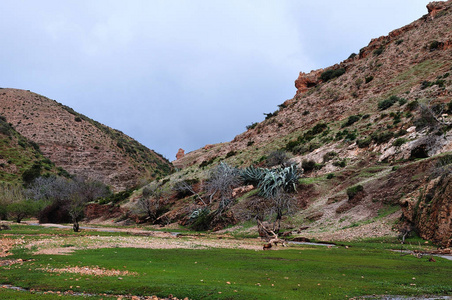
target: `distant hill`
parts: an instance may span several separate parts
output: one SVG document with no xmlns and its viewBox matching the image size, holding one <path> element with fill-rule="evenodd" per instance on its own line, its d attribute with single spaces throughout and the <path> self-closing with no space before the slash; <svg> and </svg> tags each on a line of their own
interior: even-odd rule
<svg viewBox="0 0 452 300">
<path fill-rule="evenodd" d="M 135 186 L 141 179 L 148 180 L 159 178 L 170 173 L 173 168 L 170 162 L 159 154 L 149 149 L 123 133 L 104 125 L 76 112 L 72 109 L 55 101 L 29 91 L 5 88 L 0 90 L 0 113 L 3 117 L 4 124 L 11 124 L 15 131 L 30 141 L 35 148 L 40 150 L 45 160 L 53 162 L 55 166 L 75 175 L 80 175 L 99 180 L 119 191 Z M 18 151 L 24 160 L 29 156 L 33 156 L 32 149 L 28 152 Z M 11 160 L 8 154 L 4 154 L 3 160 Z"/>
</svg>

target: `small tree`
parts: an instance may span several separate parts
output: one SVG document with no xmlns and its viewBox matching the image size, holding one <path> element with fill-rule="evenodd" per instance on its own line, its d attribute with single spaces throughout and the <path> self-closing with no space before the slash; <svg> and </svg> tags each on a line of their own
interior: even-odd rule
<svg viewBox="0 0 452 300">
<path fill-rule="evenodd" d="M 221 162 L 220 164 L 211 170 L 209 178 L 205 185 L 205 189 L 209 195 L 209 203 L 212 203 L 214 196 L 218 195 L 220 200 L 218 214 L 221 214 L 229 205 L 232 201 L 232 193 L 234 188 L 238 187 L 241 181 L 240 178 L 240 173 L 237 168 L 232 167 L 226 163 Z"/>
<path fill-rule="evenodd" d="M 35 202 L 29 199 L 22 199 L 22 200 L 9 204 L 7 207 L 8 214 L 13 217 L 16 222 L 19 223 L 25 218 L 28 217 L 35 215 L 39 208 L 38 203 Z"/>
<path fill-rule="evenodd" d="M 161 215 L 165 209 L 166 201 L 167 200 L 164 192 L 162 188 L 156 184 L 152 184 L 145 187 L 142 192 L 142 197 L 138 199 L 136 203 L 135 212 L 142 214 L 146 214 L 147 218 L 148 219 L 153 222 Z"/>
</svg>

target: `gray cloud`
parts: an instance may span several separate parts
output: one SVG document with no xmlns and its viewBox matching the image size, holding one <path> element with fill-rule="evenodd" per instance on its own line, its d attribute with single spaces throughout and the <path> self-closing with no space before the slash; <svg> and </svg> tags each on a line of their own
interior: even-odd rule
<svg viewBox="0 0 452 300">
<path fill-rule="evenodd" d="M 2 43 L 0 50 L 0 86 L 29 89 L 63 103 L 88 116 L 129 135 L 172 160 L 179 147 L 192 151 L 207 144 L 228 141 L 245 130 L 246 125 L 264 118 L 263 113 L 277 110 L 277 105 L 292 97 L 296 91 L 293 85 L 299 71 L 307 72 L 339 62 L 366 45 L 370 40 L 411 22 L 426 13 L 425 5 L 430 1 L 412 0 L 388 1 L 338 1 L 328 0 L 318 3 L 292 0 L 274 1 L 113 1 L 31 1 L 3 0 L 2 5 L 3 16 L 0 20 L 0 35 Z"/>
</svg>

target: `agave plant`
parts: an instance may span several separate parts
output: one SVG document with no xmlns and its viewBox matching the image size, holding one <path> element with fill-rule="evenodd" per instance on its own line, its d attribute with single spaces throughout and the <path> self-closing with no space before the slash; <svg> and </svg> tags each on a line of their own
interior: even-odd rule
<svg viewBox="0 0 452 300">
<path fill-rule="evenodd" d="M 299 179 L 298 170 L 294 164 L 290 166 L 285 168 L 268 169 L 262 168 L 257 168 L 252 166 L 247 168 L 242 171 L 241 176 L 242 180 L 246 183 L 255 185 L 255 186 L 259 187 L 259 193 L 261 196 L 269 198 L 273 196 L 279 191 L 292 192 L 296 190 L 296 185 Z"/>
<path fill-rule="evenodd" d="M 251 166 L 246 168 L 242 171 L 241 172 L 240 176 L 245 184 L 251 184 L 255 186 L 258 186 L 259 184 L 263 179 L 266 175 L 269 169 L 257 168 L 253 166 Z"/>
</svg>

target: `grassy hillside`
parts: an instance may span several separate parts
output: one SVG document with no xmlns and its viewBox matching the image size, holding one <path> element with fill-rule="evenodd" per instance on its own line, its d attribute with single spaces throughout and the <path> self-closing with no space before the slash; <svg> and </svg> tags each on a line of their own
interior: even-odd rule
<svg viewBox="0 0 452 300">
<path fill-rule="evenodd" d="M 25 177 L 26 180 L 38 175 L 53 174 L 65 174 L 65 170 L 56 168 L 54 164 L 47 158 L 43 156 L 37 144 L 27 139 L 18 133 L 7 121 L 5 117 L 0 116 L 0 181 L 14 183 L 22 183 Z"/>
</svg>

